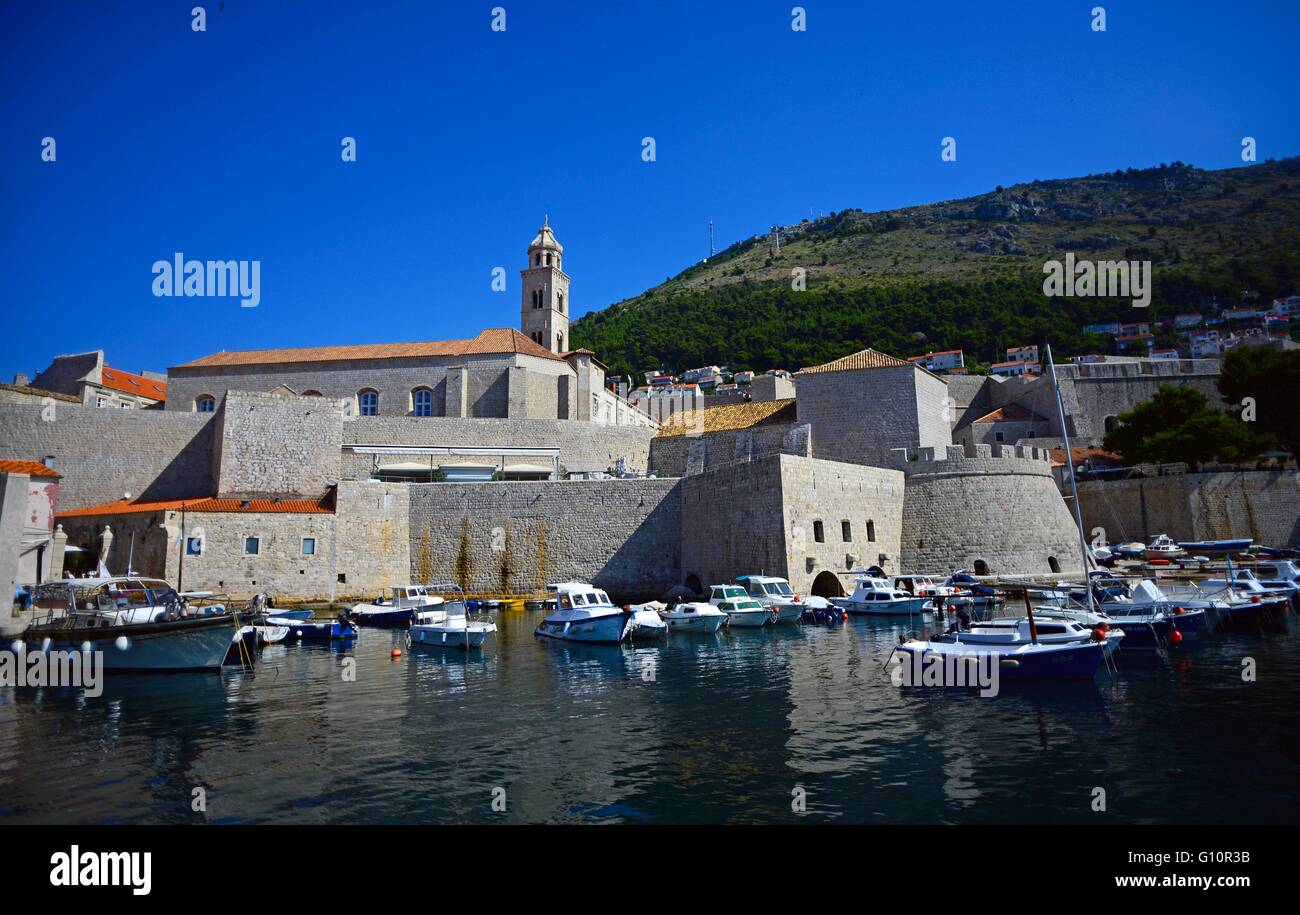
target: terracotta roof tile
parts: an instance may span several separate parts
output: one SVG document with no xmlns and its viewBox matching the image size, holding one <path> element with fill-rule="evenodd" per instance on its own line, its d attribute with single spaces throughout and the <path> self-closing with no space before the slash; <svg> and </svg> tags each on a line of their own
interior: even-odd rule
<svg viewBox="0 0 1300 915">
<path fill-rule="evenodd" d="M 8 460 L 0 459 L 0 473 L 25 474 L 34 477 L 57 479 L 63 478 L 61 474 L 39 461 L 27 460 Z"/>
<path fill-rule="evenodd" d="M 1096 457 L 1102 461 L 1118 465 L 1121 460 L 1119 456 L 1098 447 L 1078 447 L 1070 449 L 1070 458 L 1073 463 L 1078 464 L 1090 458 Z M 1049 453 L 1051 467 L 1066 466 L 1065 448 L 1051 448 Z"/>
<path fill-rule="evenodd" d="M 514 353 L 559 360 L 559 356 L 512 328 L 488 328 L 473 339 L 383 344 L 370 344 L 223 352 L 212 354 L 182 365 L 177 368 L 194 368 L 273 364 L 321 362 L 348 360 L 426 357 L 453 357 L 466 355 Z"/>
<path fill-rule="evenodd" d="M 942 381 L 943 379 L 918 363 L 906 361 L 870 348 L 867 348 L 831 362 L 816 366 L 801 368 L 794 377 L 811 374 L 904 366 L 915 368 Z"/>
<path fill-rule="evenodd" d="M 662 438 L 689 434 L 739 430 L 760 426 L 795 422 L 797 417 L 795 399 L 781 399 L 769 401 L 755 401 L 674 413 L 661 427 L 659 434 Z M 703 422 L 700 426 L 701 413 Z"/>
<path fill-rule="evenodd" d="M 1021 422 L 1048 422 L 1045 418 L 1021 405 L 1012 403 L 997 409 L 975 420 L 974 423 Z"/>
<path fill-rule="evenodd" d="M 251 499 L 247 500 L 209 497 L 202 497 L 193 499 L 144 502 L 123 500 L 58 512 L 55 518 L 86 517 L 90 516 L 135 514 L 159 511 L 178 511 L 183 508 L 188 512 L 279 513 L 302 513 L 311 514 L 334 513 L 328 496 L 317 499 Z"/>
<path fill-rule="evenodd" d="M 162 401 L 166 399 L 166 383 L 122 370 L 103 366 L 101 378 L 103 386 L 113 390 L 136 395 L 155 400 Z"/>
</svg>

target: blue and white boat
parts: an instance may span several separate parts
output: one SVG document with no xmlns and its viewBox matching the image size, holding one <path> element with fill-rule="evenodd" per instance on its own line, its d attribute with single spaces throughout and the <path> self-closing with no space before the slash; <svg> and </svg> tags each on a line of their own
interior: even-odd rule
<svg viewBox="0 0 1300 915">
<path fill-rule="evenodd" d="M 358 636 L 358 628 L 344 617 L 331 620 L 296 620 L 270 617 L 265 621 L 268 626 L 284 626 L 288 631 L 284 639 L 288 641 L 302 641 L 325 642 L 344 641 L 354 639 Z"/>
<path fill-rule="evenodd" d="M 136 576 L 120 577 L 107 576 L 89 579 L 61 579 L 38 585 L 33 592 L 33 608 L 45 612 L 26 629 L 14 650 L 102 652 L 103 669 L 117 671 L 157 671 L 218 670 L 243 627 L 261 607 L 261 594 L 244 611 L 236 612 L 221 604 L 197 607 L 162 580 Z"/>
<path fill-rule="evenodd" d="M 618 643 L 628 636 L 632 623 L 632 614 L 614 605 L 604 591 L 582 582 L 564 582 L 548 585 L 548 589 L 556 592 L 556 607 L 546 611 L 543 620 L 534 631 L 537 636 L 580 642 L 599 643 Z"/>
<path fill-rule="evenodd" d="M 934 663 L 935 668 L 950 671 L 965 666 L 969 669 L 979 663 L 996 664 L 998 679 L 1017 680 L 1048 679 L 1052 680 L 1093 679 L 1102 663 L 1105 650 L 1104 643 L 1096 641 L 1055 644 L 1034 643 L 990 644 L 974 644 L 963 642 L 926 641 L 911 639 L 897 645 L 892 656 L 918 669 Z M 942 686 L 975 685 L 967 680 L 959 683 L 945 682 L 935 683 Z"/>
<path fill-rule="evenodd" d="M 662 602 L 652 601 L 629 607 L 632 617 L 629 635 L 632 639 L 649 638 L 659 638 L 667 633 L 668 627 L 661 617 L 660 612 L 666 608 Z"/>
<path fill-rule="evenodd" d="M 433 608 L 416 611 L 411 623 L 408 644 L 428 647 L 470 649 L 480 648 L 491 634 L 497 631 L 496 625 L 484 616 L 471 618 L 467 613 L 465 600 L 444 601 Z"/>
<path fill-rule="evenodd" d="M 265 611 L 267 616 L 274 616 L 279 619 L 300 620 L 306 620 L 312 618 L 313 612 L 310 608 L 289 608 L 285 609 L 275 608 L 269 608 Z"/>
<path fill-rule="evenodd" d="M 350 618 L 363 625 L 382 626 L 405 626 L 411 621 L 415 612 L 435 609 L 445 599 L 430 592 L 428 587 L 423 585 L 406 584 L 391 587 L 391 598 L 380 597 L 370 602 L 355 605 L 349 612 Z"/>
<path fill-rule="evenodd" d="M 997 619 L 973 623 L 970 628 L 951 631 L 939 637 L 938 641 L 976 645 L 1010 646 L 1037 643 L 1046 645 L 1100 643 L 1103 647 L 1105 657 L 1109 657 L 1122 646 L 1125 636 L 1123 629 L 1108 629 L 1106 625 L 1089 626 L 1076 620 L 1055 616 L 1035 610 L 1033 628 L 1028 617 Z"/>
<path fill-rule="evenodd" d="M 1240 538 L 1236 539 L 1209 540 L 1178 542 L 1178 546 L 1187 552 L 1193 554 L 1204 553 L 1212 556 L 1229 554 L 1247 551 L 1253 543 L 1252 538 Z"/>
</svg>

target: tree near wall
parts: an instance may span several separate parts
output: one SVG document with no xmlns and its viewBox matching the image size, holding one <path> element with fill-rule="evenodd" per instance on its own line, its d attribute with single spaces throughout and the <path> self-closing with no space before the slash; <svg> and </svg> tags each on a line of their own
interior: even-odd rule
<svg viewBox="0 0 1300 915">
<path fill-rule="evenodd" d="M 1218 387 L 1230 409 L 1239 415 L 1246 412 L 1248 406 L 1254 408 L 1252 424 L 1262 432 L 1275 437 L 1295 458 L 1300 459 L 1300 350 L 1283 351 L 1261 346 L 1243 346 L 1229 352 L 1223 362 Z"/>
<path fill-rule="evenodd" d="M 1217 460 L 1230 463 L 1251 460 L 1275 444 L 1272 436 L 1252 428 L 1238 418 L 1211 406 L 1205 394 L 1192 387 L 1161 385 L 1154 397 L 1119 415 L 1120 425 L 1104 435 L 1103 447 L 1118 454 L 1127 463 L 1187 463 L 1194 472 L 1203 463 Z"/>
</svg>

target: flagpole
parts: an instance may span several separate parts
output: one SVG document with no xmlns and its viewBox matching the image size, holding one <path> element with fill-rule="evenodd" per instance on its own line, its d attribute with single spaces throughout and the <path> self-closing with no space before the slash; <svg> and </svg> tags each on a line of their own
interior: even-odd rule
<svg viewBox="0 0 1300 915">
<path fill-rule="evenodd" d="M 186 519 L 185 503 L 182 501 L 178 568 L 177 591 L 178 593 L 183 591 L 183 573 L 184 557 L 186 545 L 185 531 Z"/>
</svg>

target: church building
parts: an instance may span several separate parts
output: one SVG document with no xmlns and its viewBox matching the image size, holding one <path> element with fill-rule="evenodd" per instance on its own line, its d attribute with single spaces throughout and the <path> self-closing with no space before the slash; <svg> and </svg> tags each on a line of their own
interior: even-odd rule
<svg viewBox="0 0 1300 915">
<path fill-rule="evenodd" d="M 589 349 L 569 350 L 569 276 L 562 271 L 563 249 L 546 219 L 527 249 L 527 266 L 522 270 L 521 329 L 487 328 L 472 339 L 219 352 L 168 369 L 167 410 L 213 412 L 227 391 L 275 392 L 343 401 L 348 417 L 400 416 L 586 420 L 607 424 L 655 425 L 652 420 L 605 388 L 605 367 Z"/>
</svg>

